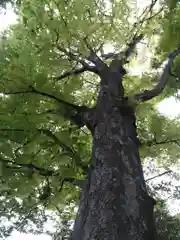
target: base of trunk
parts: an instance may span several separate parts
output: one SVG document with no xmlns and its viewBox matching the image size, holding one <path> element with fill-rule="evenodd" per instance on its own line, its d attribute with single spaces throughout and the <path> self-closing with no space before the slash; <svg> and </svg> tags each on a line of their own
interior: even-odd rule
<svg viewBox="0 0 180 240">
<path fill-rule="evenodd" d="M 127 191 L 122 190 L 122 184 L 119 182 L 123 179 L 120 176 L 120 172 L 116 169 L 96 168 L 92 173 L 90 177 L 87 181 L 83 192 L 82 193 L 80 205 L 76 221 L 72 239 L 75 240 L 122 240 L 156 240 L 156 234 L 153 217 L 153 209 L 155 201 L 150 197 L 141 189 L 137 189 L 135 185 L 129 180 L 133 179 L 125 179 L 126 185 L 129 184 Z"/>
</svg>

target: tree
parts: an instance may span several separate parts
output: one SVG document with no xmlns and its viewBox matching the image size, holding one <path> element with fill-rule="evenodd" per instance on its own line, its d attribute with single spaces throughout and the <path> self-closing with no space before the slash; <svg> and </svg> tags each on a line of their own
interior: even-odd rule
<svg viewBox="0 0 180 240">
<path fill-rule="evenodd" d="M 179 239 L 180 233 L 179 227 L 180 223 L 179 220 L 179 216 L 174 216 L 170 215 L 167 209 L 165 202 L 159 199 L 158 198 L 156 203 L 155 210 L 155 221 L 157 228 L 158 239 L 167 240 L 169 239 L 174 240 Z M 57 226 L 57 231 L 54 235 L 53 233 L 53 240 L 57 240 L 68 239 L 70 238 L 70 228 L 68 224 L 66 223 L 65 223 L 63 229 L 61 226 L 60 231 Z M 63 235 L 64 237 L 64 238 L 62 237 Z"/>
<path fill-rule="evenodd" d="M 1 212 L 9 219 L 14 219 L 14 224 L 25 231 L 25 225 L 19 226 L 18 216 L 25 217 L 25 220 L 37 223 L 36 216 L 45 221 L 44 209 L 58 210 L 62 211 L 65 205 L 76 205 L 83 180 L 85 181 L 80 200 L 78 213 L 72 237 L 73 240 L 100 239 L 156 239 L 156 230 L 154 222 L 153 211 L 155 201 L 148 193 L 140 160 L 139 149 L 142 157 L 153 156 L 168 160 L 170 154 L 166 151 L 170 149 L 173 154 L 177 153 L 179 137 L 178 135 L 179 123 L 165 118 L 158 113 L 154 106 L 162 99 L 175 93 L 179 83 L 171 80 L 177 77 L 172 69 L 173 62 L 177 63 L 180 49 L 172 43 L 170 55 L 162 44 L 164 37 L 169 34 L 163 30 L 157 50 L 161 49 L 164 54 L 159 53 L 157 61 L 166 59 L 168 54 L 168 60 L 159 79 L 155 79 L 152 87 L 152 74 L 146 74 L 142 76 L 132 76 L 128 70 L 135 55 L 137 44 L 144 39 L 151 41 L 152 31 L 156 35 L 162 25 L 167 27 L 166 16 L 171 12 L 164 3 L 160 9 L 155 8 L 157 1 L 153 1 L 139 16 L 135 16 L 136 6 L 130 1 L 94 1 L 90 0 L 58 1 L 32 1 L 24 0 L 19 7 L 19 21 L 2 35 L 1 44 L 0 74 L 1 104 L 0 128 L 1 136 L 0 154 L 1 170 L 1 205 L 6 209 Z M 106 53 L 107 43 L 114 47 L 113 53 Z M 68 218 L 73 218 L 73 210 Z M 155 150 L 148 150 L 155 145 Z M 135 115 L 137 108 L 137 122 Z M 92 155 L 90 149 L 92 144 Z"/>
</svg>

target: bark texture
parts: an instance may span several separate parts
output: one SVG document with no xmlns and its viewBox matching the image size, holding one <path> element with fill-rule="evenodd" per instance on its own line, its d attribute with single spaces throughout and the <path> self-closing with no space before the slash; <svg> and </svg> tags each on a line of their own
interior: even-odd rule
<svg viewBox="0 0 180 240">
<path fill-rule="evenodd" d="M 81 195 L 80 203 L 72 237 L 73 240 L 156 240 L 156 233 L 153 216 L 153 209 L 155 201 L 148 195 L 145 184 L 139 153 L 138 141 L 136 131 L 134 110 L 129 106 L 126 98 L 124 98 L 124 93 L 122 83 L 123 76 L 125 73 L 122 69 L 118 69 L 113 64 L 106 68 L 101 76 L 101 87 L 97 101 L 96 110 L 96 123 L 93 130 L 93 140 L 92 155 L 94 163 L 94 167 L 88 177 Z"/>
</svg>

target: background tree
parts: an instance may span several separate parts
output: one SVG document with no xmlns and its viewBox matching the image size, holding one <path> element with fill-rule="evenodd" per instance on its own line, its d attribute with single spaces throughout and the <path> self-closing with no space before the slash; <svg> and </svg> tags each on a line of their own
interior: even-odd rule
<svg viewBox="0 0 180 240">
<path fill-rule="evenodd" d="M 179 122 L 168 119 L 160 115 L 156 108 L 156 104 L 166 97 L 177 95 L 177 90 L 179 86 L 178 73 L 179 49 L 177 50 L 179 5 L 169 9 L 165 2 L 159 9 L 155 7 L 158 1 L 154 1 L 137 16 L 136 11 L 136 5 L 129 1 L 54 1 L 31 1 L 23 0 L 19 6 L 19 21 L 3 33 L 1 38 L 0 79 L 1 98 L 0 115 L 1 126 L 0 131 L 1 142 L 0 146 L 1 178 L 1 216 L 11 221 L 11 226 L 3 229 L 3 233 L 8 233 L 14 228 L 24 231 L 43 232 L 43 224 L 48 218 L 45 208 L 54 212 L 61 212 L 61 219 L 74 219 L 76 206 L 84 179 L 88 177 L 88 182 L 95 177 L 105 176 L 102 171 L 107 169 L 103 167 L 99 168 L 102 163 L 92 161 L 96 157 L 91 156 L 92 134 L 96 143 L 101 145 L 101 155 L 108 139 L 123 138 L 114 133 L 105 138 L 107 132 L 100 128 L 98 133 L 105 139 L 104 145 L 95 138 L 94 131 L 97 126 L 97 119 L 101 119 L 101 108 L 103 113 L 110 114 L 108 109 L 120 108 L 116 121 L 112 114 L 108 118 L 110 127 L 113 123 L 112 118 L 118 129 L 129 131 L 128 149 L 138 152 L 139 146 L 142 160 L 148 157 L 158 162 L 162 166 L 168 167 L 174 164 L 178 165 L 179 147 Z M 156 53 L 156 57 L 153 61 L 154 68 L 167 59 L 168 54 L 173 51 L 161 77 L 155 77 L 154 71 L 149 71 L 140 76 L 135 76 L 130 71 L 133 62 L 136 58 L 136 44 L 147 39 L 151 50 Z M 128 179 L 132 179 L 134 186 L 129 192 L 130 196 L 139 184 L 143 186 L 139 193 L 135 191 L 134 196 L 137 202 L 143 199 L 140 205 L 144 203 L 147 194 L 139 160 L 137 166 L 128 168 Z M 96 104 L 98 92 L 104 90 L 106 80 L 108 81 L 108 98 L 101 99 L 101 93 Z M 136 135 L 133 115 L 135 103 L 136 107 L 138 140 Z M 107 231 L 101 229 L 91 234 L 106 234 L 112 238 L 111 230 Z M 149 239 L 148 236 L 138 236 L 137 225 L 133 234 L 139 239 Z M 71 212 L 64 215 L 64 206 L 71 207 Z M 128 203 L 128 196 L 123 200 L 116 196 L 118 204 L 122 201 Z M 109 43 L 113 49 L 113 53 L 107 53 Z M 118 164 L 120 158 L 117 153 L 114 165 Z M 126 171 L 121 165 L 123 170 L 116 178 L 123 176 Z M 93 204 L 87 188 L 87 200 Z M 160 36 L 160 41 L 154 42 L 154 36 Z M 139 105 L 138 101 L 142 102 L 152 98 L 152 100 Z M 123 185 L 118 186 L 122 197 Z M 167 22 L 167 18 L 171 14 L 172 22 Z M 131 159 L 130 163 L 134 164 L 130 156 L 126 152 L 126 157 Z M 153 91 L 143 91 L 151 86 Z M 129 182 L 126 187 L 125 192 L 130 189 Z M 86 239 L 85 236 L 78 236 L 78 239 Z M 124 156 L 122 163 L 128 163 Z M 127 226 L 126 220 L 119 219 L 123 222 Z M 107 184 L 108 176 L 103 182 Z M 109 81 L 105 78 L 110 74 Z M 104 159 L 109 155 L 104 153 Z M 110 184 L 114 187 L 113 183 L 111 178 Z M 96 183 L 90 185 L 98 187 Z M 174 68 L 171 66 L 174 59 Z M 109 196 L 108 202 L 112 201 Z M 124 89 L 122 87 L 122 76 Z M 100 182 L 102 187 L 102 178 Z"/>
</svg>

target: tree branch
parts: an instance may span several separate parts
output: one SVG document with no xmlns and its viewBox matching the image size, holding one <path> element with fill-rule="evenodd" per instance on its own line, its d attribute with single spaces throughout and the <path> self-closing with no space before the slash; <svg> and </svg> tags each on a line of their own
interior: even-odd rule
<svg viewBox="0 0 180 240">
<path fill-rule="evenodd" d="M 5 163 L 7 168 L 17 171 L 21 170 L 25 168 L 30 170 L 32 171 L 34 170 L 39 172 L 39 174 L 45 177 L 49 177 L 54 176 L 58 177 L 60 176 L 58 172 L 53 170 L 48 170 L 44 168 L 38 166 L 32 163 L 27 164 L 25 163 L 20 163 L 2 158 L 2 156 L 0 156 L 0 161 Z M 80 157 L 74 149 L 68 146 L 64 143 L 54 134 L 49 130 L 47 129 L 36 129 L 38 132 L 43 134 L 52 139 L 54 142 L 56 144 L 62 148 L 62 150 L 67 151 L 72 158 L 76 160 L 76 162 L 75 162 L 79 168 L 80 167 L 83 171 L 86 176 L 87 174 L 87 166 L 82 164 L 81 162 L 81 158 Z M 84 180 L 80 179 L 72 178 L 62 178 L 62 177 L 58 179 L 63 182 L 69 182 L 76 186 L 81 187 Z M 13 132 L 11 131 L 22 132 L 32 132 L 31 130 L 19 129 L 0 129 L 0 131 L 8 131 Z"/>
<path fill-rule="evenodd" d="M 68 71 L 59 76 L 55 77 L 56 80 L 61 80 L 67 77 L 79 75 L 78 74 L 84 73 L 86 71 L 95 72 L 93 73 L 98 73 L 96 68 L 93 66 L 89 66 L 88 69 L 85 67 L 79 68 L 72 71 Z"/>
<path fill-rule="evenodd" d="M 180 143 L 177 142 L 180 142 L 180 139 L 169 139 L 162 141 L 157 141 L 156 139 L 152 139 L 154 140 L 146 142 L 140 144 L 140 148 L 142 146 L 146 146 L 150 147 L 154 145 L 158 145 L 165 144 L 174 143 L 178 145 L 180 148 Z"/>
<path fill-rule="evenodd" d="M 133 96 L 134 100 L 139 101 L 146 101 L 151 99 L 159 95 L 164 89 L 166 85 L 168 77 L 168 75 L 170 75 L 173 62 L 176 56 L 180 54 L 180 48 L 179 48 L 170 54 L 169 55 L 167 63 L 164 68 L 163 72 L 159 80 L 159 81 L 155 87 L 151 90 L 145 90 L 144 92 L 140 93 L 137 94 Z"/>
<path fill-rule="evenodd" d="M 147 182 L 154 179 L 162 176 L 169 173 L 173 173 L 171 172 L 173 171 L 169 170 L 165 172 L 157 175 L 153 177 L 149 178 L 146 180 L 145 181 Z"/>
<path fill-rule="evenodd" d="M 128 63 L 128 58 L 130 57 L 134 50 L 138 42 L 143 38 L 143 34 L 141 34 L 137 36 L 136 35 L 134 36 L 132 42 L 128 44 L 128 48 L 123 52 L 122 52 L 119 54 L 115 54 L 112 61 L 111 60 L 110 68 L 113 69 L 117 70 L 123 74 L 121 75 L 125 75 L 126 73 L 126 71 L 123 66 L 124 64 Z"/>
<path fill-rule="evenodd" d="M 133 27 L 135 28 L 137 27 L 137 23 L 138 24 L 141 26 L 145 21 L 149 21 L 150 20 L 158 14 L 160 13 L 159 11 L 154 15 L 152 15 L 152 12 L 154 7 L 158 1 L 159 0 L 152 0 L 150 4 L 150 5 L 147 6 L 143 11 L 141 15 L 140 17 L 139 15 L 139 19 L 141 19 L 139 22 L 140 23 L 136 22 Z M 150 15 L 147 19 L 146 17 L 149 13 Z M 143 17 L 142 20 L 141 17 L 142 17 Z M 143 16 L 144 14 L 144 17 Z"/>
<path fill-rule="evenodd" d="M 77 156 L 77 154 L 72 148 L 68 146 L 64 143 L 54 134 L 49 130 L 47 129 L 36 129 L 34 130 L 52 139 L 54 142 L 55 143 L 59 146 L 64 150 L 70 153 L 71 157 L 73 157 Z M 32 131 L 33 130 L 19 129 L 9 129 L 3 128 L 5 129 L 0 129 L 0 133 L 2 131 L 6 131 L 13 132 L 11 131 L 20 132 L 27 132 L 31 133 Z"/>
<path fill-rule="evenodd" d="M 125 50 L 124 55 L 123 53 L 125 59 L 124 60 L 125 62 L 123 63 L 127 63 L 127 59 L 130 57 L 134 50 L 137 44 L 143 39 L 144 35 L 143 34 L 139 34 L 141 35 L 134 36 L 131 43 L 128 44 L 128 48 Z"/>
<path fill-rule="evenodd" d="M 73 157 L 73 158 L 77 156 L 77 153 L 72 148 L 68 146 L 64 143 L 54 134 L 49 130 L 47 129 L 38 129 L 39 132 L 49 137 L 50 138 L 58 145 L 64 150 L 70 153 L 71 157 Z M 78 160 L 79 161 L 80 161 L 79 157 Z"/>
<path fill-rule="evenodd" d="M 113 59 L 118 58 L 122 60 L 123 59 L 125 60 L 121 62 L 124 64 L 127 63 L 127 59 L 130 57 L 134 50 L 137 44 L 143 39 L 144 35 L 142 34 L 138 35 L 134 35 L 133 39 L 132 40 L 128 45 L 127 43 L 128 48 L 124 51 L 117 53 L 113 53 L 103 54 L 102 57 L 106 60 L 111 58 Z"/>
<path fill-rule="evenodd" d="M 89 70 L 90 69 L 91 71 L 91 66 L 83 59 L 75 54 L 69 51 L 64 48 L 63 48 L 58 45 L 57 47 L 59 51 L 60 51 L 66 54 L 66 56 L 67 56 L 71 59 L 76 61 L 82 65 L 85 69 Z"/>
<path fill-rule="evenodd" d="M 78 153 L 72 148 L 67 145 L 63 142 L 53 133 L 48 129 L 34 129 L 35 131 L 48 137 L 53 140 L 54 143 L 61 147 L 63 151 L 67 151 L 72 158 L 76 160 L 76 164 L 77 163 L 81 162 L 81 159 Z M 4 129 L 0 129 L 0 133 L 1 131 L 10 132 L 23 132 L 32 133 L 32 128 L 31 130 L 25 129 L 14 129 L 2 128 Z"/>
<path fill-rule="evenodd" d="M 79 106 L 72 103 L 67 102 L 49 93 L 43 92 L 34 88 L 31 85 L 29 90 L 21 91 L 3 92 L 0 94 L 8 95 L 25 94 L 35 94 L 43 96 L 53 100 L 57 102 L 58 103 L 62 104 L 71 108 L 76 111 L 71 111 L 67 110 L 63 115 L 64 118 L 69 120 L 73 123 L 71 124 L 75 124 L 80 128 L 87 124 L 86 123 L 84 116 L 85 116 L 85 113 L 89 111 L 89 108 L 85 106 Z"/>
<path fill-rule="evenodd" d="M 92 62 L 97 68 L 99 71 L 100 71 L 107 67 L 107 66 L 98 56 L 90 44 L 88 43 L 87 38 L 84 38 L 84 41 L 86 45 L 90 52 L 88 58 L 87 56 L 87 60 Z"/>
<path fill-rule="evenodd" d="M 30 171 L 34 171 L 38 172 L 41 176 L 47 177 L 51 177 L 54 176 L 59 177 L 60 175 L 59 173 L 52 170 L 48 170 L 44 168 L 38 166 L 32 163 L 27 164 L 23 163 L 18 163 L 14 161 L 3 159 L 1 156 L 0 158 L 0 162 L 4 163 L 6 167 L 7 168 L 9 169 L 21 171 L 23 169 L 28 169 Z M 72 178 L 62 178 L 58 180 L 60 180 L 64 182 L 70 182 L 71 184 L 73 181 L 75 185 L 76 181 L 76 179 L 78 184 L 78 179 Z M 79 184 L 76 185 L 79 186 Z"/>
<path fill-rule="evenodd" d="M 30 85 L 30 89 L 28 90 L 22 91 L 6 92 L 1 92 L 0 94 L 7 95 L 25 94 L 35 94 L 43 96 L 51 99 L 61 104 L 63 104 L 67 106 L 71 107 L 77 110 L 81 108 L 81 106 L 78 106 L 74 104 L 67 102 L 49 93 L 43 92 L 38 90 L 31 86 Z"/>
<path fill-rule="evenodd" d="M 137 33 L 141 31 L 136 31 L 132 40 L 128 45 L 127 43 L 128 48 L 124 51 L 117 53 L 113 53 L 113 52 L 106 54 L 102 54 L 101 57 L 105 60 L 112 58 L 111 59 L 119 58 L 120 59 L 124 59 L 123 65 L 124 64 L 128 62 L 127 58 L 128 59 L 130 57 L 134 50 L 136 45 L 143 39 L 144 35 L 143 34 L 139 34 Z M 143 18 L 138 22 L 135 22 L 133 25 L 133 27 L 130 32 L 132 33 L 137 27 L 138 24 L 140 28 L 144 22 L 148 22 L 153 18 L 159 14 L 162 10 L 162 8 L 156 13 L 153 15 L 152 16 L 152 11 L 154 7 L 157 2 L 157 0 L 152 0 L 149 6 L 145 8 L 141 15 L 140 17 L 139 15 L 139 20 L 142 16 Z M 150 15 L 147 19 L 146 17 L 149 13 Z M 143 17 L 143 15 L 144 15 L 146 16 Z"/>
<path fill-rule="evenodd" d="M 154 15 L 150 15 L 149 17 L 144 19 L 144 23 L 146 21 L 147 22 L 154 18 L 155 17 L 159 14 L 164 10 L 164 7 L 161 7 Z"/>
<path fill-rule="evenodd" d="M 98 57 L 96 53 L 89 44 L 86 39 L 85 37 L 84 39 L 83 39 L 86 45 L 89 50 L 90 51 L 89 56 L 86 57 L 86 60 L 81 57 L 80 57 L 73 53 L 59 46 L 57 47 L 58 49 L 59 50 L 64 53 L 71 59 L 76 61 L 82 65 L 84 70 L 86 71 L 90 71 L 95 73 L 98 74 L 99 72 L 100 71 L 106 67 L 106 64 Z M 92 63 L 96 66 L 90 66 L 87 61 L 93 62 Z"/>
<path fill-rule="evenodd" d="M 89 126 L 92 124 L 90 122 L 92 119 L 86 117 L 89 116 L 89 113 L 92 113 L 93 108 L 89 108 L 85 106 L 80 106 L 70 103 L 58 98 L 55 96 L 51 94 L 37 90 L 34 88 L 32 86 L 30 90 L 21 91 L 7 92 L 2 92 L 1 94 L 7 95 L 26 94 L 35 94 L 39 95 L 44 96 L 53 100 L 61 104 L 63 104 L 72 108 L 72 110 L 74 109 L 75 111 L 71 111 L 67 110 L 63 115 L 63 117 L 67 120 L 71 120 L 69 121 L 73 124 L 75 124 L 80 128 L 84 126 L 84 125 Z M 58 113 L 52 110 L 50 110 L 45 113 L 52 113 L 56 114 Z"/>
</svg>

